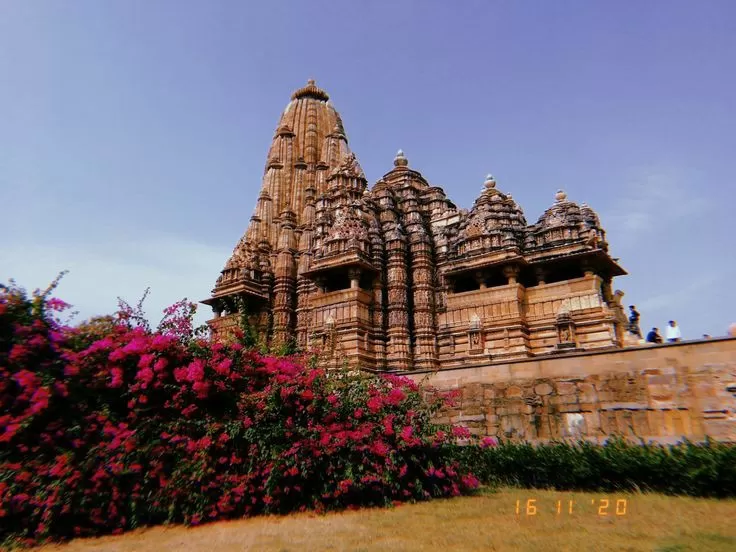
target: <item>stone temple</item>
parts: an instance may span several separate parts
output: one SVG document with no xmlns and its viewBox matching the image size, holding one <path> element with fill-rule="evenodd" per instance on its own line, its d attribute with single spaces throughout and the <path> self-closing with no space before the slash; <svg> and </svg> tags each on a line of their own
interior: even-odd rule
<svg viewBox="0 0 736 552">
<path fill-rule="evenodd" d="M 391 170 L 370 187 L 354 153 L 350 151 L 342 120 L 325 93 L 312 81 L 295 92 L 280 119 L 267 158 L 260 194 L 250 223 L 221 272 L 211 296 L 203 302 L 213 308 L 215 318 L 207 322 L 216 336 L 225 336 L 245 316 L 272 347 L 291 343 L 305 350 L 319 351 L 325 366 L 348 366 L 374 370 L 425 370 L 477 366 L 569 351 L 623 347 L 626 321 L 621 304 L 622 292 L 612 292 L 612 278 L 626 273 L 610 255 L 599 217 L 588 205 L 571 202 L 563 191 L 557 191 L 553 205 L 532 225 L 509 193 L 502 192 L 489 174 L 471 210 L 458 209 L 441 188 L 430 184 L 399 150 Z"/>
</svg>

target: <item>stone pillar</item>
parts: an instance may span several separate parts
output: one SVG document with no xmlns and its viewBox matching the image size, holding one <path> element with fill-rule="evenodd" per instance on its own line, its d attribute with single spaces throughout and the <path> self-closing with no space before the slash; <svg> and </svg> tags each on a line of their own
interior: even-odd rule
<svg viewBox="0 0 736 552">
<path fill-rule="evenodd" d="M 380 273 L 374 278 L 372 286 L 373 296 L 372 313 L 371 320 L 372 322 L 376 369 L 386 369 L 386 336 L 385 331 L 386 323 L 383 306 L 383 283 L 382 274 Z"/>
<path fill-rule="evenodd" d="M 485 271 L 476 271 L 474 274 L 475 282 L 479 285 L 479 289 L 486 289 L 487 287 L 488 273 Z"/>
<path fill-rule="evenodd" d="M 592 265 L 587 261 L 583 261 L 581 264 L 581 267 L 583 271 L 585 278 L 593 278 L 595 275 L 595 271 Z"/>
<path fill-rule="evenodd" d="M 388 340 L 387 360 L 389 369 L 409 369 L 411 364 L 410 343 L 407 296 L 407 273 L 405 243 L 403 239 L 399 238 L 387 242 L 388 260 L 387 264 L 388 312 Z"/>
<path fill-rule="evenodd" d="M 296 248 L 293 223 L 295 218 L 292 212 L 286 211 L 280 215 L 282 219 L 276 260 L 274 290 L 273 317 L 273 344 L 278 347 L 287 343 L 291 338 L 295 337 L 295 306 L 293 301 L 296 285 L 296 265 L 294 255 Z"/>
<path fill-rule="evenodd" d="M 359 289 L 360 285 L 361 269 L 359 268 L 350 268 L 348 271 L 348 276 L 350 280 L 350 289 Z"/>
<path fill-rule="evenodd" d="M 503 268 L 503 272 L 504 276 L 508 279 L 508 285 L 513 285 L 517 284 L 517 280 L 520 270 L 518 266 L 514 265 L 509 265 Z"/>
<path fill-rule="evenodd" d="M 535 267 L 535 273 L 537 280 L 537 284 L 541 286 L 545 285 L 547 276 L 547 270 L 541 267 L 537 267 L 536 269 Z"/>
<path fill-rule="evenodd" d="M 407 226 L 410 236 L 412 286 L 414 331 L 415 335 L 414 368 L 430 370 L 436 369 L 437 365 L 436 330 L 434 318 L 435 307 L 431 251 L 429 239 L 422 224 L 419 212 L 410 214 L 415 218 L 415 222 Z"/>
<path fill-rule="evenodd" d="M 312 312 L 310 306 L 310 300 L 311 296 L 314 292 L 315 284 L 305 277 L 299 276 L 297 280 L 296 290 L 297 294 L 297 342 L 301 349 L 305 350 L 309 350 L 309 334 L 312 329 Z"/>
<path fill-rule="evenodd" d="M 315 285 L 319 292 L 324 293 L 326 292 L 327 280 L 325 276 L 319 275 L 314 278 Z"/>
</svg>

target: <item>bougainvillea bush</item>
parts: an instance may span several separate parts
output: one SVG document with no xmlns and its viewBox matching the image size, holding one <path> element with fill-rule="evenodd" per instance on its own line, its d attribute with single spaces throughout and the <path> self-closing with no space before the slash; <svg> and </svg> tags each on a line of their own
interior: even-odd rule
<svg viewBox="0 0 736 552">
<path fill-rule="evenodd" d="M 15 285 L 0 289 L 0 541 L 30 543 L 42 540 L 120 532 L 137 526 L 169 522 L 198 523 L 218 519 L 262 513 L 333 509 L 457 495 L 478 485 L 476 479 L 450 460 L 453 439 L 463 436 L 463 430 L 443 431 L 429 420 L 440 404 L 426 401 L 411 380 L 394 377 L 374 377 L 329 373 L 309 366 L 307 359 L 266 357 L 245 349 L 237 339 L 228 344 L 210 342 L 192 329 L 193 306 L 185 301 L 169 309 L 159 329 L 151 330 L 136 310 L 125 305 L 116 316 L 100 318 L 71 328 L 58 319 L 68 306 L 45 291 L 28 295 Z"/>
</svg>

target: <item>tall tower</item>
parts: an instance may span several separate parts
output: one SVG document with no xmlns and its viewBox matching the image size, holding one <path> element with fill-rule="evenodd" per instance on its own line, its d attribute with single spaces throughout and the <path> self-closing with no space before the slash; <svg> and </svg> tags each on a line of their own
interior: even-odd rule
<svg viewBox="0 0 736 552">
<path fill-rule="evenodd" d="M 252 324 L 275 345 L 286 342 L 295 333 L 299 312 L 307 307 L 298 303 L 297 290 L 303 297 L 314 283 L 297 277 L 300 263 L 306 268 L 320 201 L 331 185 L 332 176 L 342 168 L 350 167 L 361 194 L 366 185 L 365 177 L 354 156 L 350 151 L 340 115 L 330 103 L 328 94 L 309 79 L 307 85 L 295 91 L 279 120 L 268 154 L 260 193 L 255 210 L 245 233 L 238 243 L 217 280 L 212 296 L 203 302 L 213 308 L 216 317 L 208 323 L 216 333 L 238 323 L 239 302 L 243 304 Z"/>
</svg>

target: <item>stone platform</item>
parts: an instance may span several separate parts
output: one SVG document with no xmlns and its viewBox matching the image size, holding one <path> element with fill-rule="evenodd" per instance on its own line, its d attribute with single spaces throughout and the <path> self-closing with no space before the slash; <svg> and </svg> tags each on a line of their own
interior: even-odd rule
<svg viewBox="0 0 736 552">
<path fill-rule="evenodd" d="M 602 440 L 614 434 L 650 441 L 669 443 L 687 439 L 699 442 L 707 436 L 717 440 L 736 442 L 736 338 L 715 339 L 596 352 L 561 354 L 547 357 L 431 372 L 412 372 L 408 377 L 441 390 L 459 389 L 461 394 L 455 407 L 446 410 L 439 421 L 467 426 L 473 433 L 517 440 L 540 441 L 563 438 Z"/>
</svg>

